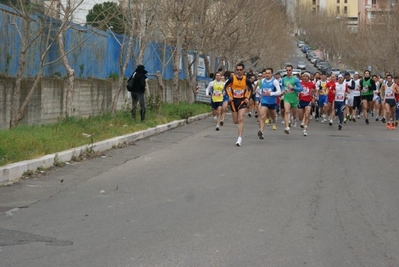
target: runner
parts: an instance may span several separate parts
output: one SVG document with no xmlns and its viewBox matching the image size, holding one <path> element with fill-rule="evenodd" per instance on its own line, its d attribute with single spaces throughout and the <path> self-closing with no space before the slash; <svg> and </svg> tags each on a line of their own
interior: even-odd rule
<svg viewBox="0 0 399 267">
<path fill-rule="evenodd" d="M 344 81 L 348 88 L 349 92 L 346 102 L 346 105 L 344 113 L 344 123 L 346 123 L 347 119 L 352 120 L 353 107 L 354 101 L 354 96 L 353 96 L 356 85 L 354 81 L 351 78 L 350 73 L 346 72 L 344 75 Z"/>
<path fill-rule="evenodd" d="M 330 79 L 327 83 L 326 85 L 328 96 L 327 113 L 330 114 L 329 123 L 330 127 L 331 126 L 333 125 L 334 111 L 334 106 L 335 92 L 336 80 L 336 76 L 335 74 L 331 74 Z"/>
<path fill-rule="evenodd" d="M 361 103 L 360 81 L 358 72 L 355 72 L 354 77 L 353 75 L 353 80 L 355 83 L 355 88 L 352 94 L 353 96 L 352 116 L 352 121 L 355 122 L 356 122 L 356 114 L 358 114 L 360 113 Z M 360 118 L 359 114 L 358 117 L 359 118 Z"/>
<path fill-rule="evenodd" d="M 320 77 L 320 80 L 316 82 L 316 86 L 318 102 L 318 109 L 321 116 L 321 122 L 323 123 L 327 121 L 326 116 L 328 112 L 328 110 L 327 103 L 328 105 L 327 96 L 327 87 L 326 89 L 327 81 L 327 77 L 325 73 L 323 72 Z"/>
<path fill-rule="evenodd" d="M 296 127 L 296 117 L 298 102 L 298 92 L 302 92 L 302 86 L 298 78 L 292 74 L 293 68 L 291 64 L 286 66 L 287 75 L 283 78 L 282 82 L 283 86 L 284 102 L 284 111 L 285 117 L 284 115 L 285 127 L 284 132 L 289 135 L 290 131 L 290 113 L 292 108 L 293 122 L 293 126 Z"/>
<path fill-rule="evenodd" d="M 255 105 L 255 94 L 256 96 L 254 89 L 251 93 L 251 96 L 249 100 L 249 104 L 247 110 L 248 108 L 248 116 L 251 117 L 252 117 L 252 111 L 255 109 L 255 112 L 256 116 L 254 117 L 257 117 L 257 110 L 256 112 Z M 249 72 L 253 74 L 248 74 L 249 81 L 251 82 L 252 86 L 253 89 L 256 81 L 256 78 L 255 73 L 254 75 L 251 71 Z"/>
<path fill-rule="evenodd" d="M 260 110 L 259 112 L 260 107 L 259 100 L 260 100 L 260 96 L 257 91 L 257 88 L 261 87 L 263 77 L 264 79 L 265 77 L 265 73 L 266 69 L 265 69 L 262 71 L 263 72 L 258 74 L 258 80 L 255 82 L 254 87 L 254 96 L 255 108 L 257 111 L 255 117 L 256 118 L 258 118 L 258 114 L 260 114 Z M 267 113 L 266 116 L 268 118 L 271 116 Z M 259 122 L 259 119 L 256 121 Z"/>
<path fill-rule="evenodd" d="M 225 90 L 229 96 L 229 100 L 232 111 L 232 115 L 233 123 L 237 125 L 238 134 L 238 138 L 236 144 L 237 146 L 241 146 L 242 142 L 242 137 L 244 125 L 244 118 L 247 106 L 248 106 L 250 95 L 251 97 L 252 86 L 251 82 L 248 80 L 244 74 L 245 72 L 244 63 L 240 63 L 236 65 L 236 74 L 233 74 L 231 78 L 229 78 L 225 84 Z"/>
<path fill-rule="evenodd" d="M 311 81 L 310 80 L 310 73 L 306 72 L 302 74 L 302 79 L 301 84 L 303 89 L 299 94 L 299 102 L 298 106 L 299 110 L 299 118 L 301 122 L 301 128 L 303 128 L 303 135 L 306 136 L 308 135 L 307 130 L 310 120 L 311 104 L 315 94 L 316 89 L 315 84 Z"/>
<path fill-rule="evenodd" d="M 263 134 L 265 123 L 265 119 L 268 110 L 273 124 L 272 129 L 276 131 L 276 124 L 275 126 L 276 118 L 276 108 L 277 96 L 281 95 L 281 91 L 279 81 L 273 77 L 273 68 L 267 68 L 264 73 L 265 78 L 264 78 L 259 82 L 259 86 L 256 91 L 260 96 L 260 100 L 261 104 L 260 109 L 260 115 L 258 136 L 260 139 L 264 139 L 264 134 Z"/>
<path fill-rule="evenodd" d="M 344 78 L 342 74 L 338 75 L 338 81 L 336 84 L 335 89 L 333 89 L 335 95 L 334 100 L 334 109 L 335 113 L 333 114 L 337 115 L 339 119 L 339 123 L 338 128 L 340 130 L 342 129 L 343 117 L 344 119 L 345 102 L 348 93 L 349 93 L 347 84 L 345 83 L 344 82 Z"/>
<path fill-rule="evenodd" d="M 277 81 L 279 82 L 280 88 L 281 90 L 282 86 L 282 81 L 281 74 L 280 72 L 276 72 L 274 76 Z M 276 113 L 278 117 L 280 112 L 281 112 L 280 108 L 281 96 L 278 96 L 277 98 Z"/>
<path fill-rule="evenodd" d="M 399 93 L 399 87 L 393 82 L 392 75 L 388 74 L 386 78 L 387 78 L 387 82 L 382 86 L 381 90 L 381 94 L 383 97 L 385 110 L 386 120 L 387 121 L 386 128 L 394 130 L 395 128 L 395 122 L 394 124 L 395 116 L 396 105 L 395 98 L 395 94 Z M 383 118 L 383 121 L 385 121 L 385 118 Z"/>
<path fill-rule="evenodd" d="M 379 118 L 381 110 L 381 105 L 382 101 L 380 95 L 380 90 L 383 84 L 382 82 L 381 84 L 377 75 L 372 75 L 372 79 L 374 80 L 376 86 L 376 90 L 373 93 L 373 103 L 372 118 L 375 114 L 376 118 L 376 121 L 379 121 Z"/>
<path fill-rule="evenodd" d="M 365 123 L 369 125 L 368 113 L 372 108 L 373 95 L 376 88 L 375 82 L 371 79 L 369 70 L 365 70 L 364 73 L 364 77 L 360 84 L 361 86 L 361 93 L 362 103 L 363 115 L 365 119 Z"/>
<path fill-rule="evenodd" d="M 396 120 L 395 122 L 395 126 L 398 126 L 399 120 L 399 91 L 398 94 L 397 92 L 395 96 L 396 104 L 396 112 L 395 116 Z M 395 76 L 394 79 L 395 84 L 399 87 L 399 76 Z"/>
<path fill-rule="evenodd" d="M 221 115 L 220 126 L 223 126 L 224 124 L 224 122 L 228 106 L 228 97 L 227 93 L 225 93 L 223 98 L 223 102 L 222 106 Z M 221 80 L 224 84 L 226 80 L 224 75 L 222 75 Z"/>
<path fill-rule="evenodd" d="M 215 80 L 209 83 L 208 88 L 207 86 L 206 93 L 206 94 L 208 98 L 210 93 L 211 97 L 211 100 L 212 110 L 215 111 L 216 117 L 217 115 L 216 131 L 220 131 L 221 120 L 221 116 L 223 103 L 223 99 L 225 94 L 224 86 L 224 82 L 221 81 L 222 75 L 218 71 L 215 75 Z"/>
</svg>

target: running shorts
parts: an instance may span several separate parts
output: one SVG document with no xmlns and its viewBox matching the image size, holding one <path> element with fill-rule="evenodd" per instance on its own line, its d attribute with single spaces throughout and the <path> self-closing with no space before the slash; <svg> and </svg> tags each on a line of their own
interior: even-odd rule
<svg viewBox="0 0 399 267">
<path fill-rule="evenodd" d="M 239 109 L 242 109 L 247 108 L 247 103 L 246 103 L 244 98 L 234 98 L 233 101 L 230 102 L 230 105 L 233 112 L 238 112 Z"/>
<path fill-rule="evenodd" d="M 262 103 L 261 106 L 264 107 L 265 107 L 271 110 L 275 110 L 276 108 L 276 104 L 270 104 Z"/>
<path fill-rule="evenodd" d="M 311 106 L 311 102 L 308 102 L 300 100 L 298 104 L 298 108 L 301 109 L 303 109 L 308 106 Z"/>
</svg>

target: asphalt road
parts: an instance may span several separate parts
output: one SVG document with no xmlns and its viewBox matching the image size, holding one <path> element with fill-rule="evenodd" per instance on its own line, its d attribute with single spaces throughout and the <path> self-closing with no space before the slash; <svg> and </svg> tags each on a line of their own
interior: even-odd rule
<svg viewBox="0 0 399 267">
<path fill-rule="evenodd" d="M 215 131 L 214 119 L 210 118 L 137 142 L 134 146 L 108 151 L 104 157 L 55 169 L 45 176 L 26 180 L 0 190 L 0 265 L 29 267 L 98 266 L 308 266 L 357 266 L 368 267 L 399 266 L 399 187 L 397 163 L 399 132 L 385 129 L 382 123 L 373 121 L 368 126 L 362 121 L 345 124 L 343 130 L 313 121 L 308 130 L 309 136 L 304 137 L 300 128 L 292 128 L 290 135 L 284 134 L 282 125 L 275 131 L 267 127 L 264 140 L 259 140 L 256 134 L 258 128 L 255 118 L 246 117 L 243 147 L 235 147 L 236 129 L 229 118 L 219 132 Z"/>
</svg>

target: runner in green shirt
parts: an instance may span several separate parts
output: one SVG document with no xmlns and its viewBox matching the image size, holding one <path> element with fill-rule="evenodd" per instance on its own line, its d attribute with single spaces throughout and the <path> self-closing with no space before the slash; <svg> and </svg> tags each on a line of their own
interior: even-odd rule
<svg viewBox="0 0 399 267">
<path fill-rule="evenodd" d="M 298 101 L 298 93 L 302 91 L 302 86 L 298 78 L 292 74 L 293 66 L 291 65 L 287 65 L 286 68 L 287 75 L 283 78 L 282 83 L 282 92 L 284 95 L 284 109 L 285 113 L 284 120 L 286 128 L 284 130 L 285 133 L 288 134 L 290 133 L 290 113 L 292 108 L 293 124 L 295 128 L 296 124 L 296 121 Z"/>
</svg>

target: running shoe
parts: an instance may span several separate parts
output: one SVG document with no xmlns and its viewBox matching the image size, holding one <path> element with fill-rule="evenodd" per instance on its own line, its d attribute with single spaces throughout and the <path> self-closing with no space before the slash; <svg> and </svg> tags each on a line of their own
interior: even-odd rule
<svg viewBox="0 0 399 267">
<path fill-rule="evenodd" d="M 285 124 L 284 120 L 282 120 L 281 124 Z"/>
<path fill-rule="evenodd" d="M 219 131 L 220 130 L 218 125 L 217 127 L 216 125 L 216 131 Z"/>
<path fill-rule="evenodd" d="M 334 120 L 330 119 L 329 124 L 331 127 L 333 125 L 333 121 Z"/>
<path fill-rule="evenodd" d="M 349 115 L 349 120 L 352 121 L 352 115 Z"/>
<path fill-rule="evenodd" d="M 398 126 L 399 122 L 397 119 L 395 122 L 395 126 Z"/>
<path fill-rule="evenodd" d="M 240 137 L 238 137 L 236 144 L 236 146 L 241 146 L 242 142 L 242 138 Z"/>
<path fill-rule="evenodd" d="M 378 121 L 379 121 L 379 117 L 377 116 L 375 120 Z"/>
<path fill-rule="evenodd" d="M 275 130 L 277 129 L 275 124 L 273 124 L 272 129 Z"/>
<path fill-rule="evenodd" d="M 213 119 L 216 120 L 217 120 L 217 116 L 214 116 Z"/>
<path fill-rule="evenodd" d="M 284 131 L 286 134 L 290 134 L 290 128 L 288 127 L 287 126 L 284 130 Z"/>
<path fill-rule="evenodd" d="M 395 130 L 395 124 L 393 123 L 391 123 L 391 130 Z"/>
<path fill-rule="evenodd" d="M 259 139 L 263 140 L 264 138 L 264 137 L 263 133 L 260 129 L 257 134 L 259 138 Z"/>
<path fill-rule="evenodd" d="M 386 118 L 384 116 L 381 121 L 383 122 L 381 123 L 386 123 Z"/>
<path fill-rule="evenodd" d="M 223 120 L 221 121 L 220 122 L 220 126 L 223 126 L 224 124 Z"/>
<path fill-rule="evenodd" d="M 344 118 L 343 122 L 346 123 L 347 122 L 347 118 Z"/>
<path fill-rule="evenodd" d="M 301 128 L 304 128 L 304 124 L 303 121 L 300 125 Z"/>
<path fill-rule="evenodd" d="M 268 118 L 266 119 L 265 120 L 265 124 L 268 124 L 266 125 L 270 124 L 270 120 Z"/>
<path fill-rule="evenodd" d="M 248 115 L 250 118 L 252 116 L 251 112 L 249 112 Z"/>
<path fill-rule="evenodd" d="M 342 125 L 340 123 L 338 126 L 338 130 L 341 130 L 342 129 Z"/>
<path fill-rule="evenodd" d="M 356 122 L 356 118 L 354 116 L 352 120 L 354 122 Z"/>
<path fill-rule="evenodd" d="M 259 113 L 255 112 L 255 118 L 258 118 L 258 114 Z"/>
<path fill-rule="evenodd" d="M 391 128 L 391 124 L 388 122 L 386 125 L 387 130 L 388 129 Z"/>
<path fill-rule="evenodd" d="M 305 130 L 303 130 L 303 134 L 304 136 L 308 136 L 307 131 Z"/>
<path fill-rule="evenodd" d="M 365 122 L 367 124 L 369 124 L 369 121 L 366 117 Z"/>
<path fill-rule="evenodd" d="M 293 123 L 293 127 L 297 127 L 297 122 L 295 120 Z"/>
</svg>

